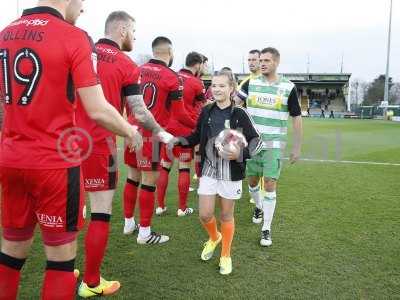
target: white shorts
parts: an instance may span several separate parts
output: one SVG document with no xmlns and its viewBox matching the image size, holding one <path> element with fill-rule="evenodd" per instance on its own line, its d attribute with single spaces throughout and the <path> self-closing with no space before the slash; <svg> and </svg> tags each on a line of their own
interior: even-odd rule
<svg viewBox="0 0 400 300">
<path fill-rule="evenodd" d="M 199 195 L 218 195 L 226 199 L 237 200 L 241 198 L 242 194 L 242 180 L 236 181 L 229 181 L 219 180 L 206 176 L 202 176 L 199 181 L 199 185 L 198 192 Z"/>
</svg>

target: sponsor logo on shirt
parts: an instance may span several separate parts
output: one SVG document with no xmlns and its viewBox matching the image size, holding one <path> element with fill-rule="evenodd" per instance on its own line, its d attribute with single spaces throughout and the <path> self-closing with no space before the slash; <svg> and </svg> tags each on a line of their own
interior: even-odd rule
<svg viewBox="0 0 400 300">
<path fill-rule="evenodd" d="M 259 95 L 255 96 L 255 95 L 250 97 L 250 101 L 255 104 L 263 107 L 270 108 L 280 109 L 282 104 L 282 97 L 280 96 L 274 96 L 276 97 L 268 96 L 263 96 Z"/>
<path fill-rule="evenodd" d="M 24 25 L 27 26 L 46 26 L 49 22 L 49 20 L 35 19 L 31 20 L 23 20 L 17 21 L 13 23 L 10 24 L 10 26 Z"/>
<path fill-rule="evenodd" d="M 96 49 L 98 52 L 102 52 L 106 54 L 113 55 L 117 55 L 118 52 L 115 50 L 113 50 L 109 48 L 105 48 L 97 45 L 96 48 Z"/>
<path fill-rule="evenodd" d="M 63 227 L 64 222 L 61 216 L 53 216 L 41 213 L 37 213 L 37 218 L 40 224 L 44 225 L 43 226 L 55 228 L 59 228 Z"/>
</svg>

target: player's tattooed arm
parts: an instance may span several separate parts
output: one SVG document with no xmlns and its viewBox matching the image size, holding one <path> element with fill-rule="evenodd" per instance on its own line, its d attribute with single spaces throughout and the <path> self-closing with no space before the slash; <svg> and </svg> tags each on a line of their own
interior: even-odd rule
<svg viewBox="0 0 400 300">
<path fill-rule="evenodd" d="M 147 108 L 143 100 L 143 96 L 141 95 L 135 95 L 131 96 L 126 97 L 128 105 L 132 112 L 135 118 L 140 124 L 142 126 L 147 130 L 149 130 L 155 133 L 158 133 L 163 130 L 162 128 L 157 122 L 152 114 Z"/>
</svg>

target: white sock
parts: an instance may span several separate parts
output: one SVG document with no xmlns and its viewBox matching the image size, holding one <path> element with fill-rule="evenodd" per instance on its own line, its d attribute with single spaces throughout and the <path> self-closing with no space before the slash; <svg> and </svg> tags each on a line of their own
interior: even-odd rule
<svg viewBox="0 0 400 300">
<path fill-rule="evenodd" d="M 148 237 L 151 233 L 151 228 L 150 226 L 146 227 L 144 227 L 140 226 L 139 229 L 139 237 L 143 239 Z"/>
<path fill-rule="evenodd" d="M 271 230 L 271 224 L 273 219 L 276 203 L 276 192 L 266 192 L 263 201 L 263 224 L 262 231 L 267 230 Z"/>
<path fill-rule="evenodd" d="M 257 208 L 262 209 L 263 205 L 262 204 L 261 193 L 260 189 L 260 185 L 259 184 L 255 187 L 248 186 L 250 187 L 248 187 L 250 196 L 251 196 L 254 201 Z"/>
<path fill-rule="evenodd" d="M 125 218 L 125 223 L 126 225 L 130 225 L 135 226 L 135 221 L 134 217 L 130 218 Z"/>
</svg>

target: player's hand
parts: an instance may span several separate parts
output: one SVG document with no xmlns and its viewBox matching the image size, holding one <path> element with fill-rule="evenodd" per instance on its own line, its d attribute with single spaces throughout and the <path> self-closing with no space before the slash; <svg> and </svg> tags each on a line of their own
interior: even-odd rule
<svg viewBox="0 0 400 300">
<path fill-rule="evenodd" d="M 238 145 L 234 144 L 232 144 L 231 147 L 227 148 L 229 147 L 216 148 L 218 149 L 218 154 L 225 159 L 230 160 L 236 160 L 239 158 L 240 154 L 240 148 Z"/>
<path fill-rule="evenodd" d="M 143 144 L 143 139 L 141 135 L 138 130 L 138 127 L 136 126 L 131 126 L 131 136 L 125 139 L 130 152 L 137 151 L 142 148 Z"/>
<path fill-rule="evenodd" d="M 210 104 L 214 102 L 212 99 L 207 99 L 207 100 L 203 106 L 209 105 Z"/>
<path fill-rule="evenodd" d="M 166 131 L 163 130 L 157 133 L 157 137 L 159 138 L 162 143 L 169 144 L 174 138 L 175 137 Z"/>
<path fill-rule="evenodd" d="M 293 149 L 290 155 L 289 161 L 291 165 L 292 164 L 293 164 L 297 162 L 300 158 L 300 150 L 298 149 Z"/>
<path fill-rule="evenodd" d="M 179 138 L 175 137 L 172 137 L 172 139 L 168 142 L 167 147 L 167 148 L 170 152 L 176 144 L 177 145 L 180 141 L 179 142 Z"/>
</svg>

